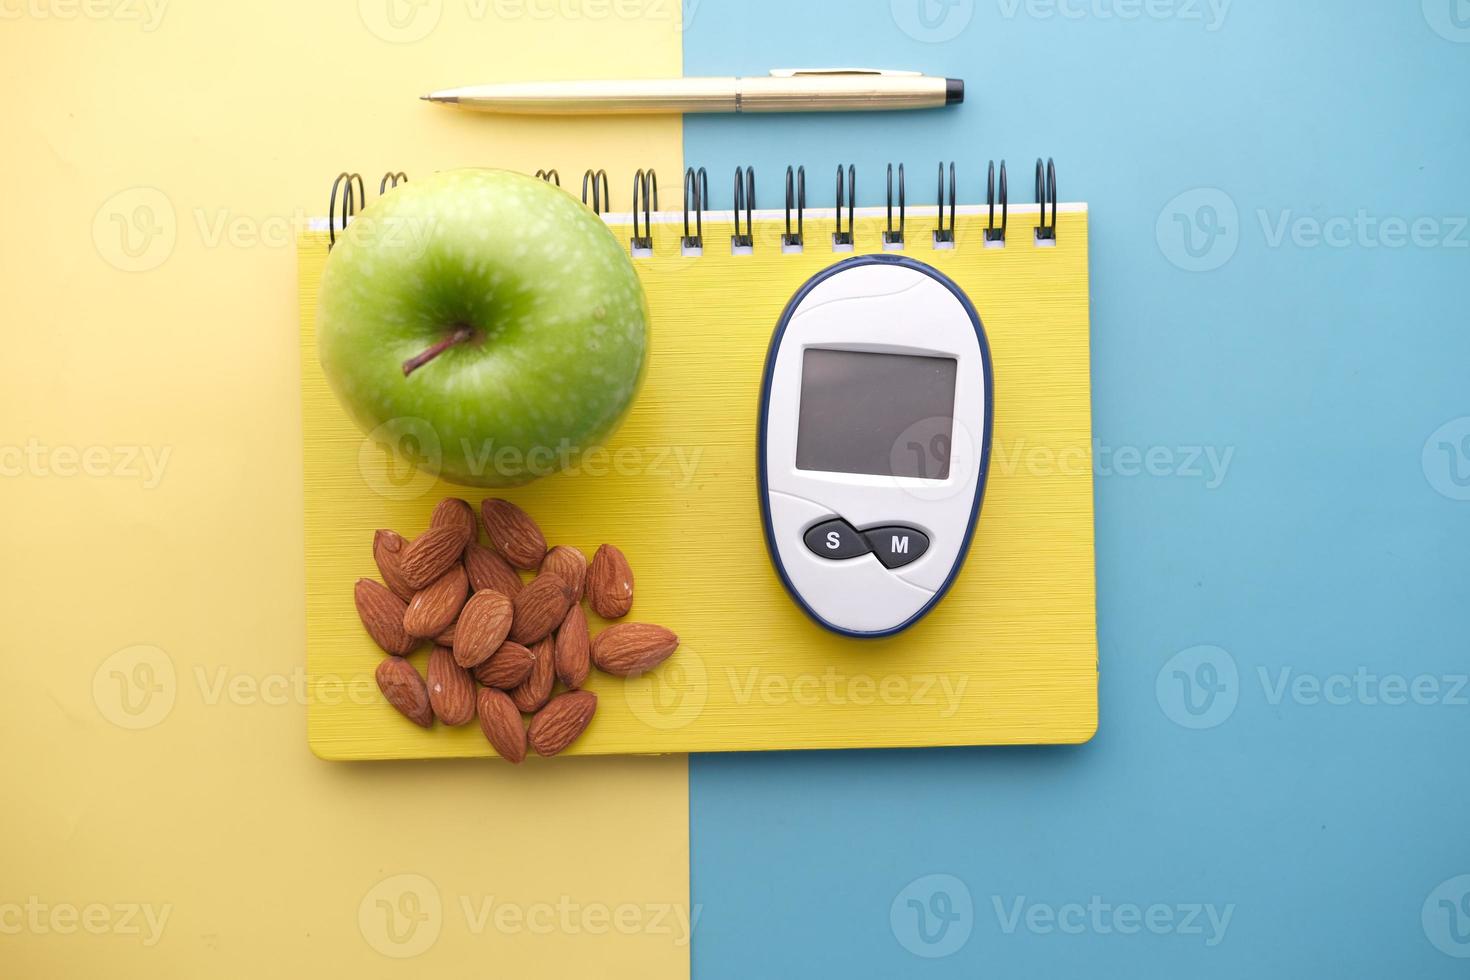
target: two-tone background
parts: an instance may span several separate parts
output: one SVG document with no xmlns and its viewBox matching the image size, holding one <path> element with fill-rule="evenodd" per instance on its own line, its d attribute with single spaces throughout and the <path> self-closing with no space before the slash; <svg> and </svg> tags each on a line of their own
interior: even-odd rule
<svg viewBox="0 0 1470 980">
<path fill-rule="evenodd" d="M 1464 92 L 1470 80 L 1470 6 L 1462 0 L 1347 5 L 1236 0 L 874 0 L 780 5 L 758 0 L 340 0 L 224 7 L 193 0 L 0 0 L 0 76 L 7 140 L 0 260 L 6 348 L 0 363 L 0 539 L 9 653 L 0 698 L 9 802 L 0 821 L 0 965 L 9 976 L 194 976 L 349 970 L 365 976 L 955 976 L 1463 976 L 1470 956 L 1470 799 L 1464 750 L 1470 730 L 1470 656 L 1464 622 L 1470 518 L 1470 181 Z M 720 207 L 735 165 L 755 165 L 764 202 L 775 203 L 786 164 L 806 164 L 818 202 L 838 162 L 858 165 L 860 204 L 879 204 L 888 161 L 921 175 L 957 160 L 964 201 L 980 199 L 988 160 L 1008 160 L 1014 198 L 1027 201 L 1034 158 L 1055 157 L 1063 199 L 1090 203 L 1102 726 L 1086 747 L 568 761 L 515 773 L 479 762 L 328 766 L 306 750 L 294 241 L 339 170 L 424 172 L 459 165 L 609 169 L 618 200 L 636 168 L 706 165 Z M 506 78 L 748 73 L 810 64 L 909 67 L 967 79 L 969 100 L 959 111 L 895 116 L 592 121 L 490 120 L 419 105 L 422 90 Z M 1045 447 L 1010 447 L 1009 465 L 1048 466 Z"/>
</svg>

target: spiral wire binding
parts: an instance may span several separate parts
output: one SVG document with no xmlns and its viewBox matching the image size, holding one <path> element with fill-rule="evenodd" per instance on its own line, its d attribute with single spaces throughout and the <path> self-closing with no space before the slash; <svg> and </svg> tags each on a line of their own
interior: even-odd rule
<svg viewBox="0 0 1470 980">
<path fill-rule="evenodd" d="M 582 201 L 596 213 L 601 215 L 611 210 L 611 199 L 607 173 L 603 170 L 596 170 L 588 169 L 584 174 L 582 185 Z"/>
<path fill-rule="evenodd" d="M 1042 160 L 1038 157 L 1036 165 L 1036 196 L 1040 209 L 1040 222 L 1036 228 L 1036 241 L 1055 242 L 1057 237 L 1057 211 L 1058 203 L 1056 174 L 1054 165 L 1050 157 L 1046 161 L 1044 171 Z M 1047 204 L 1049 200 L 1051 207 L 1051 219 L 1047 221 Z"/>
<path fill-rule="evenodd" d="M 948 196 L 949 218 L 947 227 L 945 221 L 945 209 L 946 203 L 944 162 L 940 162 L 938 168 L 938 227 L 934 233 L 934 244 L 953 244 L 956 240 L 957 190 L 957 176 L 956 165 L 953 161 L 949 165 L 949 181 Z"/>
<path fill-rule="evenodd" d="M 756 205 L 755 171 L 753 167 L 736 167 L 734 181 L 734 234 L 731 245 L 736 248 L 754 248 L 753 215 Z M 741 210 L 745 211 L 745 234 L 741 233 Z"/>
<path fill-rule="evenodd" d="M 367 193 L 361 173 L 342 171 L 332 182 L 328 212 L 329 250 L 335 246 L 337 234 L 367 205 Z M 685 170 L 682 248 L 686 251 L 703 250 L 703 218 L 710 201 L 707 169 L 690 167 Z M 632 248 L 645 252 L 653 248 L 652 216 L 660 207 L 656 170 L 649 168 L 634 174 Z M 986 200 L 988 221 L 982 236 L 987 245 L 1005 245 L 1009 202 L 1006 161 L 989 161 Z M 1036 198 L 1041 210 L 1034 237 L 1037 243 L 1056 244 L 1059 202 L 1055 163 L 1051 158 L 1036 159 Z M 788 166 L 786 174 L 785 232 L 781 238 L 782 247 L 796 251 L 805 246 L 804 219 L 807 204 L 805 166 Z M 753 249 L 756 178 L 754 167 L 738 167 L 734 175 L 734 248 Z M 855 246 L 856 166 L 836 167 L 836 229 L 832 237 L 834 250 Z M 935 246 L 954 245 L 957 234 L 957 166 L 950 161 L 948 191 L 945 187 L 945 163 L 938 167 L 938 216 L 934 239 Z M 897 165 L 898 224 L 894 227 L 894 165 L 888 165 L 887 227 L 882 236 L 882 245 L 903 247 L 906 231 L 905 165 Z M 607 170 L 589 168 L 583 176 L 581 200 L 601 216 L 612 210 Z M 379 180 L 380 197 L 409 180 L 406 173 L 389 171 Z M 554 169 L 538 170 L 534 176 L 560 187 L 560 174 Z M 844 225 L 844 197 L 847 213 Z"/>
<path fill-rule="evenodd" d="M 882 240 L 884 245 L 896 245 L 901 248 L 905 241 L 906 211 L 906 194 L 904 164 L 899 164 L 898 171 L 899 224 L 896 234 L 893 225 L 894 179 L 894 166 L 889 163 L 887 174 L 887 230 L 883 233 Z"/>
<path fill-rule="evenodd" d="M 632 249 L 650 251 L 654 248 L 651 227 L 651 213 L 659 209 L 658 200 L 658 184 L 655 170 L 650 168 L 647 170 L 639 169 L 634 177 L 632 201 L 633 232 L 632 241 Z M 640 235 L 639 214 L 640 199 L 642 204 L 642 235 Z"/>
<path fill-rule="evenodd" d="M 782 240 L 783 247 L 796 248 L 804 248 L 804 213 L 806 206 L 806 175 L 804 166 L 794 169 L 788 165 L 786 176 L 786 188 L 785 231 Z M 792 224 L 791 219 L 794 208 L 797 217 L 796 232 L 792 233 Z"/>
<path fill-rule="evenodd" d="M 707 207 L 709 195 L 707 170 L 701 166 L 697 172 L 692 167 L 686 169 L 684 195 L 684 233 L 681 243 L 684 250 L 703 249 L 702 219 L 704 211 Z M 691 209 L 695 216 L 695 234 L 691 237 L 689 221 Z"/>
<path fill-rule="evenodd" d="M 836 229 L 833 236 L 833 246 L 854 246 L 855 236 L 856 165 L 848 165 L 846 187 L 848 211 L 847 229 L 844 233 L 842 222 L 842 209 L 844 193 L 844 172 L 840 164 L 837 169 L 836 184 Z"/>
<path fill-rule="evenodd" d="M 999 168 L 999 186 L 998 195 L 1001 211 L 1001 222 L 998 229 L 995 224 L 995 212 L 997 200 L 997 173 L 995 161 L 991 160 L 989 166 L 987 185 L 987 202 L 989 213 L 989 224 L 984 233 L 985 243 L 998 242 L 1004 245 L 1008 215 L 1008 197 L 1007 174 L 1005 161 L 1001 160 Z"/>
<path fill-rule="evenodd" d="M 344 232 L 349 221 L 357 212 L 359 198 L 366 207 L 366 193 L 363 179 L 359 173 L 349 173 L 344 171 L 333 181 L 328 213 L 329 251 L 335 246 L 335 234 L 338 211 L 338 191 L 344 184 L 340 215 L 340 224 Z M 357 186 L 354 193 L 354 181 Z"/>
</svg>

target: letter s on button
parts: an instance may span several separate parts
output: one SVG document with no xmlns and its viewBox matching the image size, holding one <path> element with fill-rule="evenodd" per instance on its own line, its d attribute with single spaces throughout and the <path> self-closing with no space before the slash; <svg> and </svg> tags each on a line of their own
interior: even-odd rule
<svg viewBox="0 0 1470 980">
<path fill-rule="evenodd" d="M 845 521 L 839 518 L 831 518 L 807 529 L 804 535 L 805 545 L 813 554 L 825 560 L 844 561 L 860 557 L 870 552 L 870 546 L 860 533 Z"/>
</svg>

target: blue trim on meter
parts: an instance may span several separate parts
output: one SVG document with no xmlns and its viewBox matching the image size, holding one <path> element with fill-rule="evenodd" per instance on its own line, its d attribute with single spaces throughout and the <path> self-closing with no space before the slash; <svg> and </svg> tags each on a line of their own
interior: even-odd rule
<svg viewBox="0 0 1470 980">
<path fill-rule="evenodd" d="M 928 613 L 948 592 L 968 555 L 984 495 L 990 462 L 994 411 L 994 384 L 990 349 L 981 319 L 968 297 L 958 285 L 934 267 L 903 256 L 874 254 L 851 258 L 833 265 L 809 279 L 786 306 L 772 337 L 763 372 L 757 436 L 757 458 L 758 489 L 764 535 L 771 561 L 786 591 L 811 619 L 828 631 L 855 638 L 880 638 L 894 635 L 907 629 Z M 985 421 L 976 491 L 961 548 L 945 580 L 930 600 L 906 621 L 890 629 L 866 632 L 848 630 L 827 621 L 807 604 L 788 576 L 775 541 L 770 512 L 769 485 L 766 461 L 771 387 L 776 355 L 793 314 L 813 289 L 832 276 L 856 267 L 874 264 L 896 265 L 916 271 L 935 279 L 958 299 L 971 320 L 981 349 L 984 379 Z"/>
</svg>

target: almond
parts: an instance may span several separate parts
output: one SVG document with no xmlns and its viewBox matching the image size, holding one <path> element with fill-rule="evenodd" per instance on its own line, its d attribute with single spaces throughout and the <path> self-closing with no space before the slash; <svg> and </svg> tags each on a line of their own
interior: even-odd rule
<svg viewBox="0 0 1470 980">
<path fill-rule="evenodd" d="M 476 707 L 475 684 L 469 672 L 455 662 L 452 652 L 446 648 L 436 646 L 431 652 L 427 669 L 427 687 L 429 700 L 435 716 L 446 725 L 455 727 L 466 724 L 474 718 Z"/>
<path fill-rule="evenodd" d="M 590 636 L 586 616 L 579 604 L 573 604 L 557 630 L 554 645 L 556 674 L 562 683 L 572 689 L 580 688 L 586 680 L 590 672 Z"/>
<path fill-rule="evenodd" d="M 516 642 L 526 645 L 537 642 L 548 635 L 561 623 L 574 600 L 574 593 L 571 586 L 558 575 L 547 573 L 539 576 L 520 591 L 513 601 L 514 617 L 510 635 Z"/>
<path fill-rule="evenodd" d="M 631 609 L 633 598 L 633 573 L 625 555 L 615 546 L 604 544 L 598 548 L 591 563 L 587 578 L 586 592 L 593 609 L 605 619 L 617 619 L 627 615 Z"/>
<path fill-rule="evenodd" d="M 505 640 L 511 627 L 513 612 L 512 601 L 501 593 L 491 590 L 475 592 L 464 606 L 455 627 L 454 656 L 457 663 L 464 668 L 472 668 L 488 660 L 500 647 Z"/>
<path fill-rule="evenodd" d="M 434 638 L 435 645 L 446 647 L 452 649 L 454 645 L 457 622 Z"/>
<path fill-rule="evenodd" d="M 518 573 L 500 555 L 472 540 L 464 552 L 464 561 L 474 591 L 493 590 L 512 598 L 521 590 L 523 584 Z"/>
<path fill-rule="evenodd" d="M 678 638 L 672 631 L 657 625 L 637 623 L 617 624 L 604 630 L 591 643 L 591 658 L 594 664 L 603 671 L 616 676 L 626 677 L 641 674 L 657 666 L 669 658 L 678 647 Z"/>
<path fill-rule="evenodd" d="M 519 712 L 509 696 L 500 690 L 485 688 L 478 691 L 477 708 L 481 729 L 487 740 L 501 757 L 514 764 L 524 762 L 527 750 L 527 731 Z"/>
<path fill-rule="evenodd" d="M 438 579 L 417 593 L 409 604 L 403 618 L 403 627 L 409 635 L 427 638 L 438 636 L 456 622 L 468 594 L 468 581 L 463 566 L 456 563 Z"/>
<path fill-rule="evenodd" d="M 509 692 L 512 699 L 518 709 L 526 713 L 534 713 L 543 707 L 551 696 L 555 682 L 554 647 L 549 637 L 540 643 L 531 651 L 534 659 L 531 672 L 523 683 Z"/>
<path fill-rule="evenodd" d="M 584 553 L 575 547 L 561 545 L 550 549 L 542 561 L 539 570 L 542 575 L 549 572 L 557 575 L 566 581 L 574 589 L 574 601 L 580 602 L 584 594 L 588 561 Z"/>
<path fill-rule="evenodd" d="M 431 528 L 405 547 L 401 553 L 400 570 L 405 582 L 417 591 L 421 590 L 444 575 L 452 565 L 458 562 L 469 540 L 464 528 L 460 526 Z"/>
<path fill-rule="evenodd" d="M 443 500 L 438 504 L 430 519 L 430 527 L 459 527 L 464 529 L 467 542 L 475 540 L 478 534 L 479 522 L 473 507 L 467 502 L 459 498 L 450 497 Z"/>
<path fill-rule="evenodd" d="M 523 510 L 507 500 L 493 498 L 482 501 L 482 515 L 487 533 L 493 546 L 511 565 L 524 570 L 532 570 L 538 567 L 547 550 L 546 539 L 532 518 Z"/>
<path fill-rule="evenodd" d="M 373 546 L 373 556 L 384 582 L 391 591 L 406 603 L 412 599 L 415 589 L 408 584 L 401 571 L 401 553 L 408 543 L 397 532 L 390 530 L 378 530 L 375 534 Z"/>
<path fill-rule="evenodd" d="M 539 756 L 548 757 L 558 754 L 574 742 L 588 728 L 596 709 L 597 695 L 587 691 L 573 691 L 559 696 L 551 701 L 534 716 L 529 726 L 529 739 L 531 746 Z"/>
<path fill-rule="evenodd" d="M 361 620 L 375 642 L 388 654 L 403 656 L 412 651 L 417 644 L 417 640 L 406 632 L 403 619 L 408 605 L 385 586 L 371 579 L 361 579 L 356 584 L 354 591 L 355 604 Z"/>
<path fill-rule="evenodd" d="M 506 642 L 487 660 L 473 669 L 474 676 L 482 685 L 508 691 L 524 683 L 532 671 L 535 659 L 533 652 L 522 645 L 512 642 Z"/>
<path fill-rule="evenodd" d="M 381 662 L 376 671 L 376 679 L 380 689 L 389 703 L 412 722 L 424 728 L 432 727 L 434 717 L 425 683 L 411 663 L 399 657 L 388 657 Z"/>
</svg>

